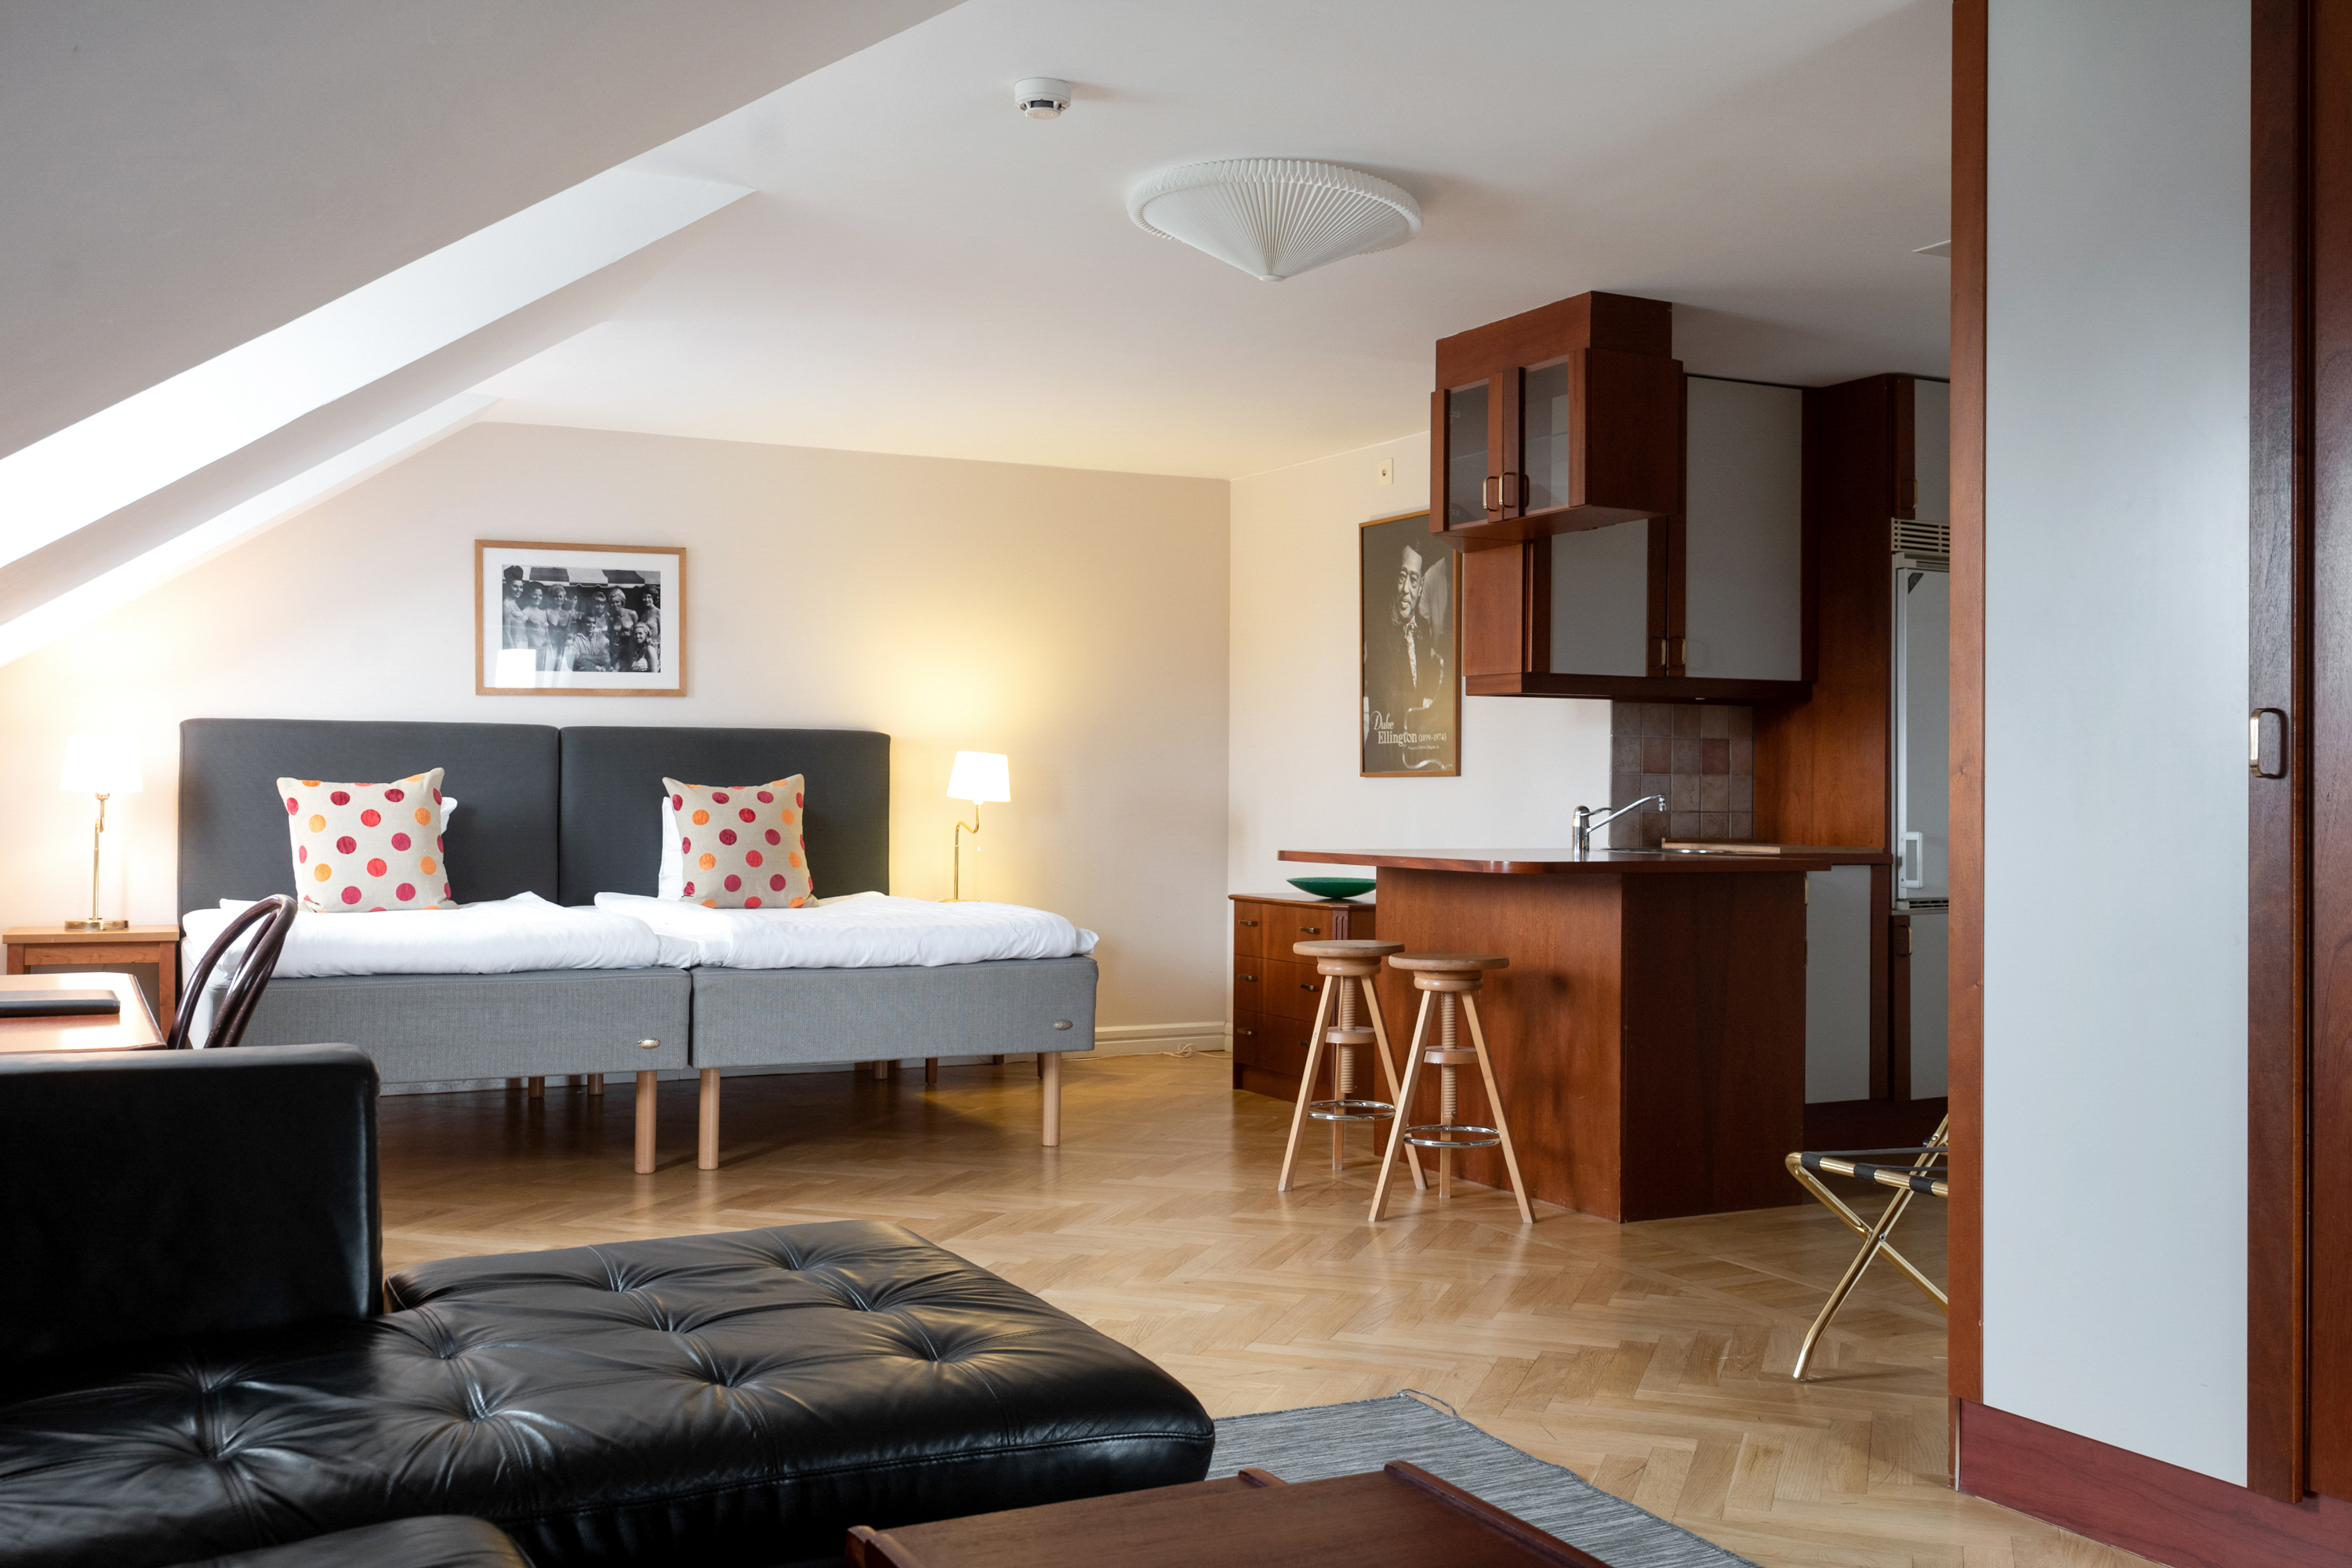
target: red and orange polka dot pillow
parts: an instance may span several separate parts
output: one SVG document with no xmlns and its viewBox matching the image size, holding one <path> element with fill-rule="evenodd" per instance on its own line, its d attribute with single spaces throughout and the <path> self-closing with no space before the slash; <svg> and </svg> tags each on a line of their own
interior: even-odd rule
<svg viewBox="0 0 2352 1568">
<path fill-rule="evenodd" d="M 288 813 L 295 873 L 302 910 L 317 912 L 371 912 L 378 910 L 454 908 L 441 840 L 443 770 L 436 769 L 387 784 L 340 783 L 279 778 L 277 785 Z"/>
<path fill-rule="evenodd" d="M 803 776 L 745 786 L 698 786 L 665 777 L 684 859 L 683 897 L 713 908 L 799 908 L 812 901 L 814 889 L 803 837 Z"/>
</svg>

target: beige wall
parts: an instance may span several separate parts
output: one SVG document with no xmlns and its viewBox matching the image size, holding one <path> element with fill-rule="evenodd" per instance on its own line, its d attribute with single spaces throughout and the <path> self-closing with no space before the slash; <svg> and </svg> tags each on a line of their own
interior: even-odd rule
<svg viewBox="0 0 2352 1568">
<path fill-rule="evenodd" d="M 1360 778 L 1357 525 L 1426 507 L 1429 439 L 1421 434 L 1395 441 L 1233 481 L 1230 892 L 1289 893 L 1285 878 L 1327 868 L 1277 861 L 1281 848 L 1353 847 L 1542 846 L 1564 843 L 1576 804 L 1605 807 L 1609 799 L 1607 703 L 1570 700 L 1468 699 L 1463 722 L 1463 776 L 1450 779 Z M 1381 458 L 1394 459 L 1393 484 L 1376 481 Z"/>
<path fill-rule="evenodd" d="M 870 727 L 894 735 L 893 891 L 930 898 L 947 894 L 952 805 L 943 795 L 951 752 L 964 747 L 1010 755 L 1015 800 L 989 808 L 983 853 L 966 858 L 967 892 L 1054 909 L 1103 934 L 1102 1024 L 1160 1026 L 1223 1016 L 1228 486 L 1213 481 L 883 456 L 488 423 L 468 429 L 0 671 L 10 766 L 0 772 L 0 811 L 16 826 L 12 873 L 0 887 L 0 921 L 54 921 L 87 904 L 89 803 L 54 787 L 65 737 L 82 731 L 129 733 L 142 743 L 147 786 L 112 818 L 106 913 L 173 920 L 176 723 L 195 716 Z M 474 697 L 471 541 L 479 537 L 674 544 L 688 549 L 689 696 L 680 700 Z"/>
</svg>

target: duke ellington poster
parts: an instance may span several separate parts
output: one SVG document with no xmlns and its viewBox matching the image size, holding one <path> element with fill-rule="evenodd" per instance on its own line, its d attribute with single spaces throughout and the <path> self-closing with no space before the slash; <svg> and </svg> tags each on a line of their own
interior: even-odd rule
<svg viewBox="0 0 2352 1568">
<path fill-rule="evenodd" d="M 1361 773 L 1365 776 L 1458 776 L 1461 684 L 1459 670 L 1457 540 L 1430 532 L 1426 512 L 1365 524 L 1360 528 L 1361 663 Z"/>
</svg>

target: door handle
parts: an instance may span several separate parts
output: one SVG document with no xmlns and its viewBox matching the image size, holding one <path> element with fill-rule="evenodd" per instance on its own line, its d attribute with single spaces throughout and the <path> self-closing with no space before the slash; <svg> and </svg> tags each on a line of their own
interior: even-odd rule
<svg viewBox="0 0 2352 1568">
<path fill-rule="evenodd" d="M 1902 835 L 1903 858 L 1901 885 L 1907 889 L 1926 886 L 1924 832 L 1907 831 Z M 1918 874 L 1913 875 L 1914 865 L 1913 851 L 1915 845 L 1918 851 L 1916 863 Z"/>
<path fill-rule="evenodd" d="M 2287 777 L 2288 766 L 2287 742 L 2289 720 L 2285 710 L 2273 707 L 2265 707 L 2253 710 L 2249 721 L 2249 769 L 2253 777 L 2276 780 Z M 2262 764 L 2263 719 L 2271 715 L 2278 720 L 2279 765 L 2277 772 L 2267 772 Z"/>
</svg>

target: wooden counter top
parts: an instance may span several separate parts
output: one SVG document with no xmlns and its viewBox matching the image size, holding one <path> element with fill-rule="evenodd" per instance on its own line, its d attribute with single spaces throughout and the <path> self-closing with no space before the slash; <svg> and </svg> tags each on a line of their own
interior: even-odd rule
<svg viewBox="0 0 2352 1568">
<path fill-rule="evenodd" d="M 1570 847 L 1441 848 L 1402 850 L 1282 850 L 1277 857 L 1280 860 L 1369 866 L 1378 868 L 1507 875 L 1675 874 L 1727 875 L 1829 870 L 1832 860 L 1793 857 L 1594 850 L 1580 859 Z"/>
</svg>

